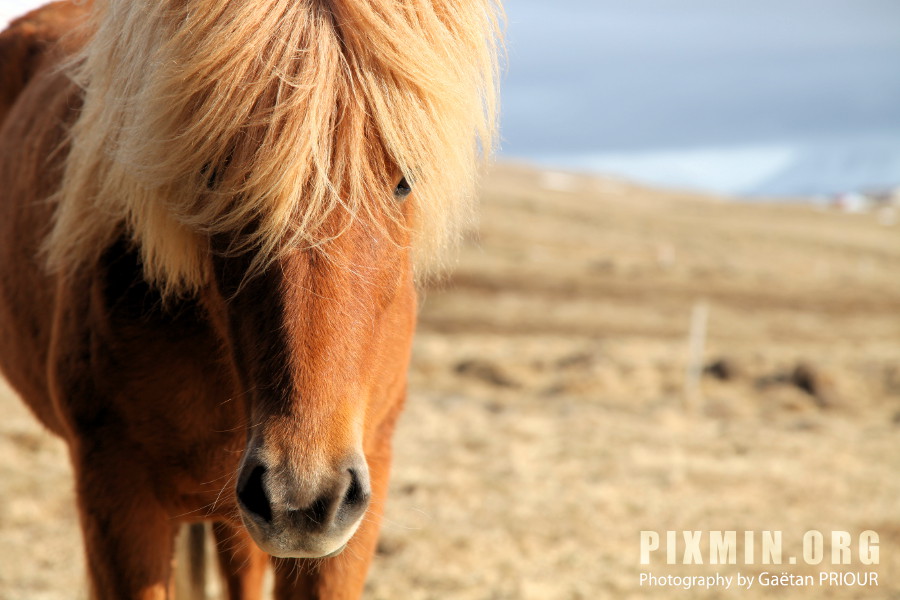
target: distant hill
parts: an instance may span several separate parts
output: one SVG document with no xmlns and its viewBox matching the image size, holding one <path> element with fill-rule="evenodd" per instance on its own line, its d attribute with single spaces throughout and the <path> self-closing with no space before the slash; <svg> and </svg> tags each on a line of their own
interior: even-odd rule
<svg viewBox="0 0 900 600">
<path fill-rule="evenodd" d="M 849 192 L 860 192 L 891 189 L 900 186 L 900 140 L 893 142 L 883 141 L 860 144 L 812 146 L 804 147 L 791 162 L 778 172 L 754 187 L 742 190 L 743 194 L 754 196 L 806 196 L 831 195 Z"/>
<path fill-rule="evenodd" d="M 535 157 L 537 162 L 547 165 L 621 177 L 660 187 L 751 197 L 806 197 L 829 196 L 851 192 L 883 191 L 900 186 L 900 135 L 894 138 L 830 140 L 822 142 L 804 142 L 764 145 L 732 146 Z"/>
</svg>

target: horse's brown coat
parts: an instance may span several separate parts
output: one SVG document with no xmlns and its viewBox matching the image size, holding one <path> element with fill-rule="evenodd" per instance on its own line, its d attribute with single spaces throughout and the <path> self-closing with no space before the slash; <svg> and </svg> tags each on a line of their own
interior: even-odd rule
<svg viewBox="0 0 900 600">
<path fill-rule="evenodd" d="M 72 262 L 69 269 L 48 272 L 42 259 L 71 142 L 66 133 L 81 115 L 83 94 L 59 66 L 84 44 L 76 25 L 91 7 L 59 2 L 19 19 L 0 39 L 0 368 L 41 422 L 69 443 L 92 588 L 97 599 L 170 598 L 173 538 L 182 522 L 212 520 L 231 598 L 257 598 L 266 556 L 253 542 L 242 522 L 233 486 L 247 447 L 265 462 L 288 502 L 301 507 L 312 500 L 348 453 L 363 452 L 371 481 L 371 505 L 344 553 L 325 559 L 275 559 L 277 598 L 357 598 L 374 548 L 388 477 L 391 435 L 405 395 L 406 373 L 416 311 L 411 232 L 415 194 L 393 215 L 375 212 L 358 219 L 336 209 L 317 225 L 315 246 L 281 250 L 262 272 L 251 265 L 253 253 L 237 256 L 228 251 L 234 241 L 225 230 L 209 237 L 204 269 L 210 275 L 193 294 L 169 295 L 147 277 L 140 248 L 125 224 L 96 260 Z M 376 182 L 400 176 L 396 169 Z"/>
</svg>

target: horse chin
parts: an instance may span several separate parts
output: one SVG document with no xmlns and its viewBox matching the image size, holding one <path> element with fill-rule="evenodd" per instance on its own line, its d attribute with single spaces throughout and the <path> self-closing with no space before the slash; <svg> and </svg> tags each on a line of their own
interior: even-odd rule
<svg viewBox="0 0 900 600">
<path fill-rule="evenodd" d="M 346 534 L 332 541 L 319 539 L 314 535 L 298 535 L 294 532 L 286 532 L 269 534 L 256 521 L 253 517 L 242 514 L 241 517 L 245 527 L 253 540 L 260 549 L 273 557 L 298 559 L 305 558 L 331 558 L 340 555 L 345 549 L 358 528 L 359 522 Z"/>
<path fill-rule="evenodd" d="M 345 543 L 336 550 L 333 552 L 323 557 L 324 558 L 331 558 L 340 555 L 344 550 L 347 547 L 348 543 Z"/>
</svg>

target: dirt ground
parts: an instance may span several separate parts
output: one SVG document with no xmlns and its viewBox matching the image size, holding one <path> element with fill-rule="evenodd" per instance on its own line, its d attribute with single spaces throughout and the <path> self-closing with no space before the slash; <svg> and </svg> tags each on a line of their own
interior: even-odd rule
<svg viewBox="0 0 900 600">
<path fill-rule="evenodd" d="M 425 293 L 411 376 L 411 394 L 397 437 L 394 475 L 383 533 L 368 585 L 367 599 L 555 600 L 658 597 L 900 598 L 900 227 L 887 212 L 856 214 L 796 205 L 753 204 L 645 189 L 627 183 L 500 165 L 484 185 L 480 226 L 464 246 L 454 275 Z M 64 447 L 41 430 L 7 390 L 0 393 L 0 599 L 52 600 L 85 596 L 80 544 Z M 641 530 L 735 530 L 739 532 L 783 531 L 785 564 L 720 565 L 668 565 L 660 552 L 647 567 L 638 563 Z M 640 573 L 675 576 L 757 574 L 764 572 L 802 575 L 830 571 L 877 572 L 879 586 L 752 587 L 749 591 L 641 587 Z M 854 545 L 851 565 L 788 565 L 787 556 L 801 556 L 800 540 L 807 530 L 879 533 L 880 565 L 861 565 Z M 710 369 L 691 386 L 688 334 L 693 313 L 709 312 L 702 361 Z"/>
</svg>

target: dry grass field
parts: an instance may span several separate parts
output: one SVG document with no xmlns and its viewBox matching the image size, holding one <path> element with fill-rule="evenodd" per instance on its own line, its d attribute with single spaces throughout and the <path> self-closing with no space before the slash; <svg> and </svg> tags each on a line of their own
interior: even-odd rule
<svg viewBox="0 0 900 600">
<path fill-rule="evenodd" d="M 397 435 L 392 494 L 366 597 L 375 600 L 557 600 L 658 597 L 900 598 L 900 226 L 879 224 L 876 216 L 794 205 L 752 204 L 651 190 L 622 182 L 556 174 L 508 165 L 497 167 L 484 185 L 480 225 L 465 245 L 453 276 L 424 295 L 407 408 Z M 70 477 L 62 444 L 44 434 L 8 391 L 0 392 L 0 600 L 83 597 L 84 583 Z M 786 555 L 800 555 L 799 540 L 806 530 L 859 532 L 870 528 L 880 534 L 880 565 L 694 565 L 638 564 L 640 530 L 781 530 Z M 879 587 L 752 588 L 748 592 L 639 587 L 638 573 L 685 575 L 778 573 L 813 574 L 834 569 L 878 572 Z M 709 308 L 703 363 L 712 366 L 693 391 L 685 392 L 691 313 L 700 304 Z"/>
</svg>

